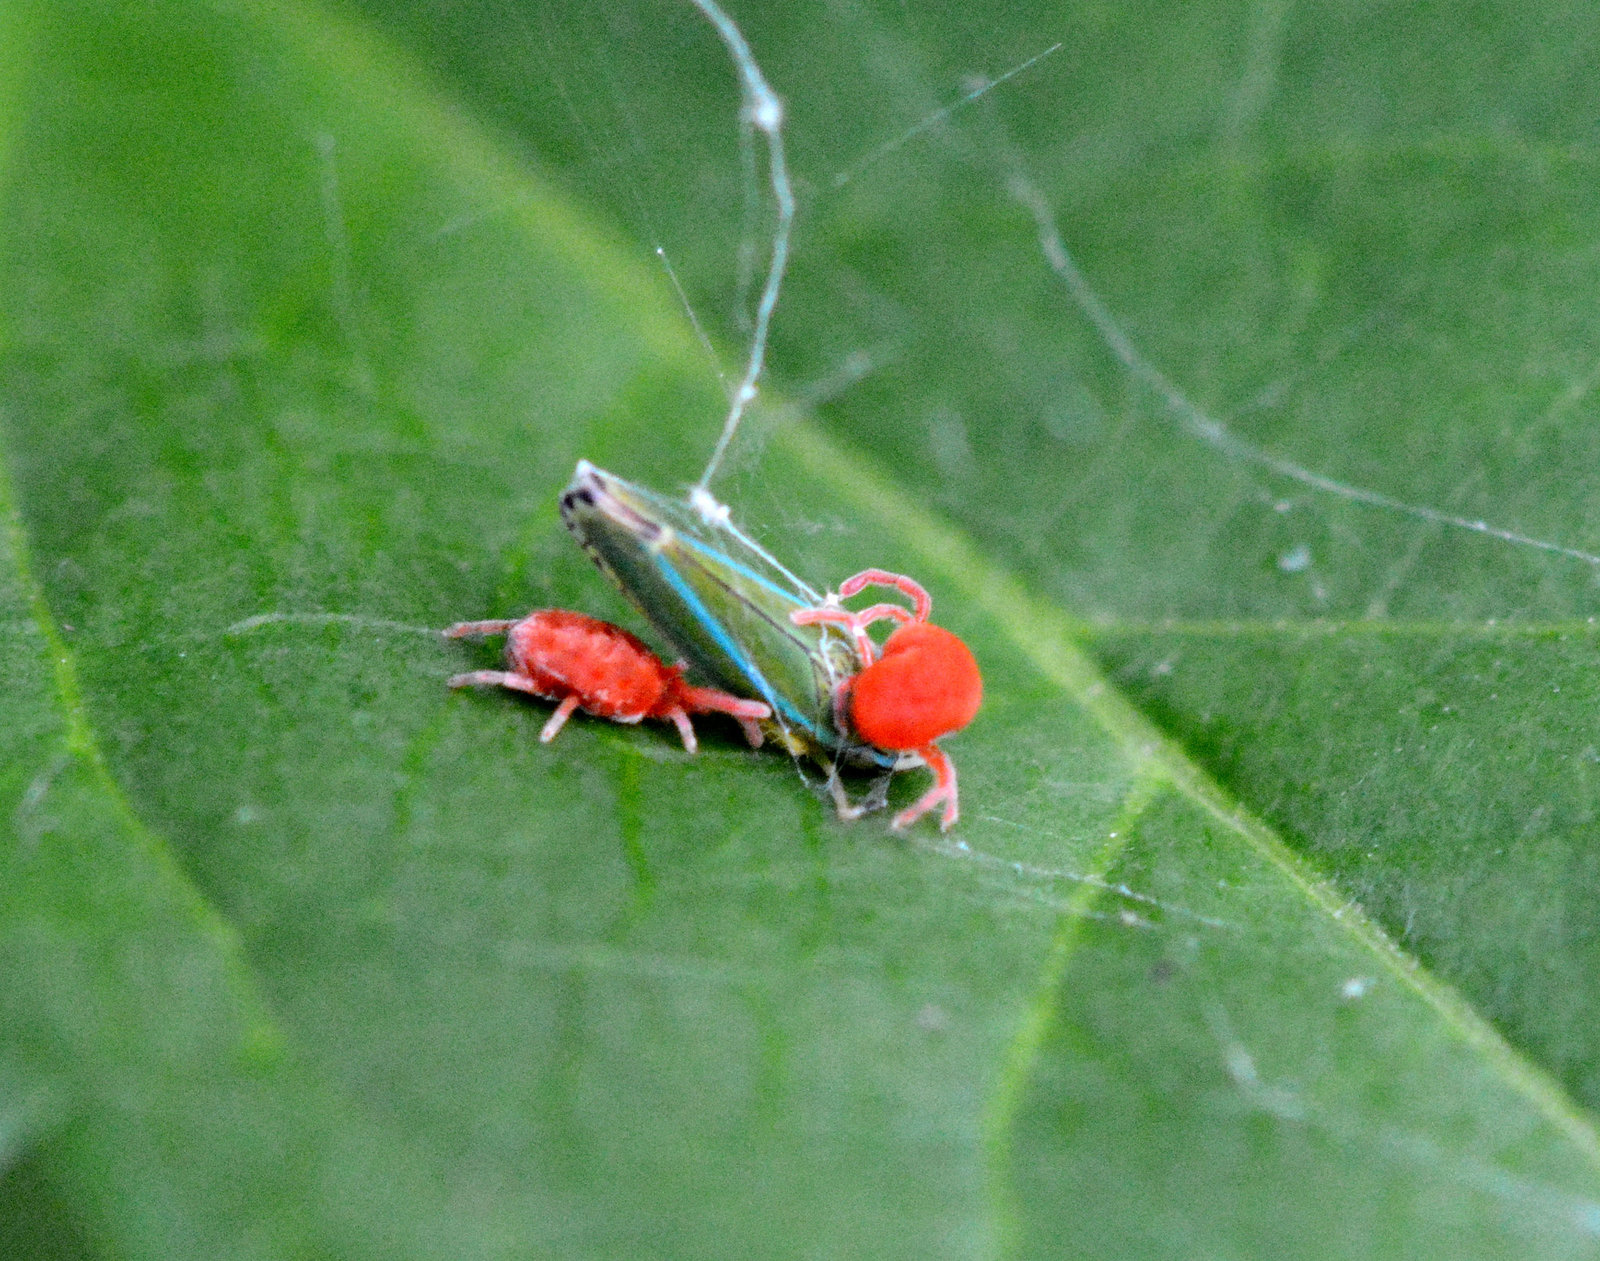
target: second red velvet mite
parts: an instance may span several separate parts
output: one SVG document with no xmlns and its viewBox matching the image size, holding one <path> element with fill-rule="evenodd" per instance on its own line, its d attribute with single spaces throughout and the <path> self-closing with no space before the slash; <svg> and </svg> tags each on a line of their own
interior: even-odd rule
<svg viewBox="0 0 1600 1261">
<path fill-rule="evenodd" d="M 672 501 L 581 461 L 561 501 L 562 519 L 583 547 L 680 656 L 684 664 L 670 666 L 633 635 L 607 622 L 565 610 L 539 610 L 520 620 L 460 623 L 445 633 L 453 637 L 506 633 L 508 670 L 457 674 L 451 686 L 497 685 L 559 701 L 540 738 L 551 740 L 575 709 L 625 723 L 655 717 L 675 722 L 689 751 L 697 747 L 689 715 L 721 712 L 738 720 L 753 746 L 768 736 L 791 754 L 810 758 L 828 770 L 828 785 L 841 816 L 854 817 L 864 809 L 848 800 L 837 772 L 842 767 L 887 773 L 927 765 L 934 785 L 892 820 L 901 829 L 938 807 L 943 830 L 955 825 L 959 812 L 955 766 L 938 742 L 971 722 L 982 701 L 981 675 L 973 655 L 956 635 L 929 622 L 932 601 L 920 584 L 902 575 L 871 568 L 844 581 L 836 593 L 818 593 L 728 522 L 725 508 Z M 852 610 L 842 604 L 872 585 L 893 589 L 911 600 Z M 880 647 L 868 633 L 881 620 L 897 624 Z"/>
<path fill-rule="evenodd" d="M 494 685 L 561 702 L 541 731 L 540 741 L 547 743 L 557 735 L 575 708 L 626 725 L 646 718 L 671 720 L 677 727 L 686 750 L 693 754 L 698 748 L 690 714 L 719 712 L 739 719 L 753 748 L 764 742 L 757 720 L 771 716 L 767 705 L 685 682 L 682 667 L 668 666 L 637 637 L 613 624 L 571 610 L 539 609 L 519 620 L 457 623 L 445 632 L 449 638 L 507 634 L 507 671 L 479 671 L 455 675 L 448 681 L 451 687 Z"/>
</svg>

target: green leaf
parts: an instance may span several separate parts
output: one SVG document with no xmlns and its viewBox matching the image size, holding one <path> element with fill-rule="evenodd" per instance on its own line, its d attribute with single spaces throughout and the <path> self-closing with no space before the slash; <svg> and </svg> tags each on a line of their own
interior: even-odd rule
<svg viewBox="0 0 1600 1261">
<path fill-rule="evenodd" d="M 839 823 L 794 767 L 708 720 L 697 759 L 668 730 L 579 720 L 541 746 L 547 706 L 442 686 L 473 654 L 433 629 L 555 604 L 638 624 L 558 528 L 553 499 L 580 455 L 671 492 L 697 476 L 723 411 L 717 383 L 649 249 L 662 244 L 730 362 L 742 221 L 734 80 L 721 45 L 689 4 L 589 8 L 88 1 L 0 10 L 0 821 L 0 1253 L 68 1257 L 974 1256 L 1575 1257 L 1600 1253 L 1594 941 L 1591 565 L 1443 519 L 1593 551 L 1589 57 L 1597 32 L 1587 15 L 1186 4 L 1148 10 L 775 7 L 737 14 L 785 106 L 803 214 L 772 354 L 779 403 L 756 416 L 718 490 L 752 532 L 821 584 L 873 563 L 915 572 L 985 666 L 986 709 L 950 746 L 963 786 L 958 832 Z M 1037 189 L 1094 293 L 1041 247 L 1021 180 Z M 1061 40 L 1065 47 L 956 110 L 941 110 Z"/>
</svg>

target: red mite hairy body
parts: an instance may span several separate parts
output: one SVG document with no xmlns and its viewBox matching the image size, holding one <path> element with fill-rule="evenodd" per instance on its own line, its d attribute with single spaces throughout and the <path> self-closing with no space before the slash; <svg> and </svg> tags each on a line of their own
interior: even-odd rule
<svg viewBox="0 0 1600 1261">
<path fill-rule="evenodd" d="M 506 633 L 507 671 L 477 671 L 453 676 L 448 686 L 499 686 L 561 702 L 541 732 L 540 741 L 548 743 L 557 735 L 575 708 L 619 723 L 634 724 L 646 718 L 671 720 L 676 726 L 689 753 L 698 751 L 690 714 L 722 712 L 738 718 L 752 747 L 759 747 L 764 740 L 756 721 L 771 717 L 768 705 L 686 683 L 680 666 L 668 666 L 636 636 L 608 622 L 569 610 L 549 609 L 532 612 L 520 620 L 467 622 L 454 625 L 444 633 L 452 639 Z"/>
</svg>

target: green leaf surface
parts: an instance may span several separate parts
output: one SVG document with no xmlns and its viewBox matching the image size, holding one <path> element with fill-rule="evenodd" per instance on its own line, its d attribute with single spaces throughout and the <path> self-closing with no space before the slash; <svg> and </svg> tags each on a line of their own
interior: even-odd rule
<svg viewBox="0 0 1600 1261">
<path fill-rule="evenodd" d="M 493 657 L 433 634 L 449 622 L 562 605 L 637 624 L 557 526 L 553 499 L 580 455 L 670 492 L 696 478 L 723 411 L 718 385 L 650 249 L 663 245 L 724 358 L 737 354 L 742 210 L 735 79 L 709 26 L 683 5 L 150 3 L 0 9 L 0 1062 L 0 1253 L 38 1257 L 1019 1256 L 1585 1257 L 1600 1254 L 1594 704 L 1591 564 L 1511 537 L 1594 551 L 1592 58 L 1600 26 L 1579 9 L 1226 5 L 940 8 L 769 6 L 736 13 L 785 105 L 802 215 L 772 354 L 777 383 L 717 487 L 749 528 L 821 584 L 873 563 L 915 572 L 985 666 L 985 711 L 952 741 L 965 813 L 956 833 L 841 824 L 789 763 L 707 719 L 695 759 L 664 729 L 579 720 L 541 746 L 546 705 L 443 688 L 449 673 Z M 1022 182 L 1050 209 L 1092 295 L 1041 245 Z"/>
</svg>

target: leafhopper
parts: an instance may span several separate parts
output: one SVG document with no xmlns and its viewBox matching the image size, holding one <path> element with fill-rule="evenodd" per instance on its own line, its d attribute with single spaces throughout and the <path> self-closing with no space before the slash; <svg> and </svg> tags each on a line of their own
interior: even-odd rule
<svg viewBox="0 0 1600 1261">
<path fill-rule="evenodd" d="M 953 826 L 958 814 L 955 770 L 936 740 L 968 724 L 981 702 L 982 684 L 973 656 L 958 637 L 928 621 L 932 600 L 914 580 L 882 570 L 865 570 L 842 583 L 838 593 L 818 593 L 730 523 L 725 507 L 672 500 L 581 460 L 559 503 L 562 519 L 577 541 L 681 658 L 695 685 L 620 628 L 560 610 L 539 610 L 518 622 L 461 623 L 450 635 L 507 633 L 509 671 L 456 675 L 452 685 L 493 684 L 558 699 L 560 721 L 576 707 L 619 721 L 671 717 L 692 749 L 689 713 L 726 712 L 797 757 L 823 765 L 840 814 L 852 818 L 863 810 L 849 801 L 837 776 L 840 767 L 887 773 L 926 764 L 936 784 L 893 822 L 902 828 L 942 803 L 941 827 Z M 857 611 L 842 604 L 869 586 L 889 587 L 912 599 L 912 607 L 885 602 Z M 883 619 L 898 624 L 880 647 L 867 630 Z M 545 739 L 561 728 L 553 717 Z"/>
</svg>

